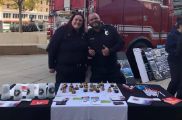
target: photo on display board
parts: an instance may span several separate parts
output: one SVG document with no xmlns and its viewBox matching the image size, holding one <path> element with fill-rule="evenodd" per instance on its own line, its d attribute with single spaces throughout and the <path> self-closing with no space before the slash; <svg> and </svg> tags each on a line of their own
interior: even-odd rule
<svg viewBox="0 0 182 120">
<path fill-rule="evenodd" d="M 144 49 L 144 52 L 147 59 L 152 72 L 154 77 L 156 80 L 160 80 L 165 79 L 170 77 L 169 66 L 167 60 L 167 55 L 168 55 L 166 51 L 165 52 L 165 48 L 156 49 L 146 48 L 148 49 Z"/>
<path fill-rule="evenodd" d="M 161 53 L 160 49 L 154 49 L 153 51 L 156 56 L 157 57 L 161 57 Z"/>
<path fill-rule="evenodd" d="M 158 71 L 157 65 L 156 65 L 155 61 L 149 61 L 150 66 L 153 72 L 154 71 Z"/>
<path fill-rule="evenodd" d="M 134 76 L 129 63 L 127 59 L 123 59 L 125 60 L 118 60 L 118 62 L 120 65 L 121 66 L 120 71 L 124 74 L 125 78 L 127 78 L 134 77 Z"/>
<path fill-rule="evenodd" d="M 154 59 L 153 54 L 151 50 L 151 48 L 148 49 L 147 50 L 146 48 L 145 53 L 147 60 L 149 60 L 149 61 Z"/>
</svg>

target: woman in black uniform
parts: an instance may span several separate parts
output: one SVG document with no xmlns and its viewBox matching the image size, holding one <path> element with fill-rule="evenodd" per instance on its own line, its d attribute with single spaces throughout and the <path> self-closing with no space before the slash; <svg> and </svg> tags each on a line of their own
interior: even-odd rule
<svg viewBox="0 0 182 120">
<path fill-rule="evenodd" d="M 56 86 L 57 86 L 61 83 L 69 83 L 84 82 L 85 80 L 86 65 L 87 57 L 87 43 L 85 39 L 84 38 L 84 18 L 82 14 L 78 13 L 77 13 L 72 16 L 67 24 L 57 29 L 52 38 L 48 47 L 49 66 L 50 72 L 50 73 L 54 73 L 56 70 Z"/>
</svg>

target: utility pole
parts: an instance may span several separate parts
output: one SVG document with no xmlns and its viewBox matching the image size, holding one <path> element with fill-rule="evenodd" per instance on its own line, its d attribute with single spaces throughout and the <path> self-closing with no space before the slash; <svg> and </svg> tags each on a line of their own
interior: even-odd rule
<svg viewBox="0 0 182 120">
<path fill-rule="evenodd" d="M 85 24 L 85 28 L 86 32 L 88 29 L 87 24 L 88 26 L 88 19 L 87 21 L 88 17 L 87 19 L 88 8 L 87 4 L 88 0 L 84 0 L 84 12 Z"/>
</svg>

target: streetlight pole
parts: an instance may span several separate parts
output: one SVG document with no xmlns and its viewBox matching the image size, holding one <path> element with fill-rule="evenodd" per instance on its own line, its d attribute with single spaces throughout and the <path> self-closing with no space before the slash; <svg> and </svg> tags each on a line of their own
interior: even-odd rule
<svg viewBox="0 0 182 120">
<path fill-rule="evenodd" d="M 88 8 L 87 3 L 89 1 L 85 0 L 84 1 L 84 12 L 85 24 L 85 28 L 86 32 L 88 29 L 87 24 L 88 26 L 87 20 L 88 22 L 87 17 L 88 10 L 87 6 Z"/>
<path fill-rule="evenodd" d="M 87 14 L 87 0 L 84 0 L 84 18 L 86 18 Z"/>
</svg>

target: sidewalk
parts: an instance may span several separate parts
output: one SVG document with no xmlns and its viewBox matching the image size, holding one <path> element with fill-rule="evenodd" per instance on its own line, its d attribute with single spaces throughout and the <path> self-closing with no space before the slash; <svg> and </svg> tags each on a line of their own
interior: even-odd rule
<svg viewBox="0 0 182 120">
<path fill-rule="evenodd" d="M 50 82 L 55 82 L 55 74 L 53 74 L 49 73 L 48 66 L 48 58 L 47 54 L 43 54 L 39 55 L 14 55 L 0 56 L 0 85 L 8 83 L 10 84 L 17 83 L 33 83 Z M 159 81 L 152 81 L 146 84 L 156 84 L 160 85 L 166 89 L 170 79 L 165 79 L 167 80 Z"/>
<path fill-rule="evenodd" d="M 50 74 L 48 70 L 47 55 L 45 54 L 41 55 L 16 55 L 4 56 L 0 56 L 0 85 L 7 83 L 11 83 L 9 84 L 16 83 L 30 83 L 49 82 L 55 82 L 55 74 Z"/>
</svg>

